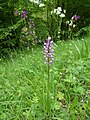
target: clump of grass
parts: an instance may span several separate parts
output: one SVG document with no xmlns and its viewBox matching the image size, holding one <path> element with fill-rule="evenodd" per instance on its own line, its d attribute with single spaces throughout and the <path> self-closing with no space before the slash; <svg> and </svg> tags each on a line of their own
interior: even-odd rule
<svg viewBox="0 0 90 120">
<path fill-rule="evenodd" d="M 0 63 L 0 120 L 5 120 L 3 119 L 12 120 L 48 120 L 47 113 L 43 111 L 44 107 L 43 101 L 45 100 L 43 97 L 43 92 L 45 92 L 47 76 L 47 69 L 45 66 L 43 59 L 43 48 L 39 46 L 39 47 L 32 48 L 32 50 L 21 51 L 18 53 L 16 52 L 12 53 L 12 57 L 8 58 L 1 58 Z M 89 105 L 90 103 L 90 71 L 90 44 L 89 37 L 82 40 L 79 40 L 69 41 L 65 42 L 63 41 L 55 43 L 54 47 L 55 55 L 55 60 L 50 69 L 50 77 L 53 82 L 54 80 L 54 84 L 52 84 L 52 87 L 55 87 L 54 92 L 51 93 L 55 93 L 55 100 L 51 105 L 51 114 L 49 119 L 52 120 L 68 119 L 66 120 L 74 119 L 72 120 L 81 119 L 79 120 L 89 119 L 90 115 L 89 111 L 90 111 Z"/>
</svg>

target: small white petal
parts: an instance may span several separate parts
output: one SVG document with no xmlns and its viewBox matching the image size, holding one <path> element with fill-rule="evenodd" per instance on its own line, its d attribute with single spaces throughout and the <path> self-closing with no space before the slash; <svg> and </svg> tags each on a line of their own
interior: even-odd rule
<svg viewBox="0 0 90 120">
<path fill-rule="evenodd" d="M 59 12 L 58 10 L 56 14 L 58 15 L 61 14 L 60 10 Z"/>
<path fill-rule="evenodd" d="M 46 5 L 42 3 L 41 4 L 40 2 L 39 7 L 44 7 Z"/>
<path fill-rule="evenodd" d="M 51 37 L 48 37 L 48 40 L 51 40 Z"/>
<path fill-rule="evenodd" d="M 69 23 L 69 21 L 66 21 L 67 26 Z"/>
<path fill-rule="evenodd" d="M 66 13 L 66 10 L 64 8 L 64 13 Z"/>
<path fill-rule="evenodd" d="M 59 9 L 57 10 L 61 12 L 62 10 L 62 8 L 61 7 L 56 8 Z"/>
<path fill-rule="evenodd" d="M 73 24 L 73 28 L 77 27 L 75 26 L 77 25 Z"/>
<path fill-rule="evenodd" d="M 57 9 L 54 9 L 54 13 L 58 12 L 57 11 Z"/>
<path fill-rule="evenodd" d="M 61 13 L 60 17 L 63 17 L 61 18 L 65 17 L 65 14 Z"/>
<path fill-rule="evenodd" d="M 53 14 L 53 11 L 51 11 L 51 14 Z"/>
<path fill-rule="evenodd" d="M 71 19 L 69 26 L 72 26 L 73 24 L 72 20 Z"/>
</svg>

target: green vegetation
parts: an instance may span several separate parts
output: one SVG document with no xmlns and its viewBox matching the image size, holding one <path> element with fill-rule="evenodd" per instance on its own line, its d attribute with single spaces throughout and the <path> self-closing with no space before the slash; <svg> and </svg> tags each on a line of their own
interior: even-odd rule
<svg viewBox="0 0 90 120">
<path fill-rule="evenodd" d="M 90 120 L 90 0 L 1 0 L 0 3 L 0 65 L 0 120 Z"/>
<path fill-rule="evenodd" d="M 43 47 L 38 45 L 28 50 L 21 50 L 23 51 L 18 50 L 10 53 L 8 57 L 2 58 L 0 60 L 0 120 L 89 120 L 90 118 L 90 37 L 86 37 L 80 40 L 66 41 L 68 42 L 62 41 L 57 41 L 57 43 L 55 43 L 54 42 L 55 60 L 51 66 L 50 71 L 50 81 L 51 81 L 50 85 L 52 89 L 51 100 L 51 111 L 49 115 L 46 113 L 45 108 L 45 98 L 47 79 L 47 67 L 44 63 L 43 56 Z"/>
<path fill-rule="evenodd" d="M 86 27 L 90 25 L 90 17 L 89 19 L 90 13 L 90 9 L 89 4 L 90 6 L 90 0 L 85 1 L 85 0 L 61 0 L 12 0 L 1 0 L 0 3 L 0 15 L 1 13 L 0 22 L 0 54 L 8 53 L 9 49 L 22 48 L 22 46 L 26 47 L 28 46 L 32 46 L 32 44 L 37 44 L 39 41 L 44 42 L 47 36 L 50 35 L 54 40 L 56 39 L 60 40 L 63 39 L 72 38 L 73 35 L 72 32 L 75 33 L 82 32 L 82 27 Z M 70 19 L 75 15 L 79 16 L 79 20 L 77 21 Z M 33 31 L 30 27 L 30 19 L 32 19 L 34 23 Z M 66 21 L 69 21 L 69 27 L 66 26 Z M 88 30 L 85 29 L 84 35 L 86 35 Z M 58 9 L 61 10 L 55 13 L 56 10 L 54 9 Z M 83 34 L 81 33 L 79 37 L 82 37 Z M 54 12 L 54 14 L 50 14 L 52 13 L 53 10 Z M 78 37 L 79 34 L 76 34 L 78 35 L 74 37 Z M 26 14 L 25 12 L 26 10 Z M 33 36 L 32 34 L 33 32 Z"/>
</svg>

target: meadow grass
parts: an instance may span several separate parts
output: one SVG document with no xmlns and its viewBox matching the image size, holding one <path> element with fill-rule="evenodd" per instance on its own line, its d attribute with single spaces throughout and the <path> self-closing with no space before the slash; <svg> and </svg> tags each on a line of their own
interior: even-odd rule
<svg viewBox="0 0 90 120">
<path fill-rule="evenodd" d="M 71 40 L 66 42 L 64 41 L 57 41 L 54 45 L 55 56 L 55 60 L 51 66 L 50 70 L 51 90 L 51 96 L 54 102 L 52 102 L 51 107 L 51 114 L 49 118 L 47 117 L 47 113 L 45 112 L 45 108 L 46 104 L 45 99 L 47 76 L 47 67 L 44 63 L 43 54 L 43 46 L 38 46 L 34 47 L 29 50 L 15 51 L 10 54 L 9 57 L 1 58 L 0 61 L 0 120 L 89 120 L 90 118 L 90 37 L 86 37 L 86 38 L 78 40 Z"/>
</svg>

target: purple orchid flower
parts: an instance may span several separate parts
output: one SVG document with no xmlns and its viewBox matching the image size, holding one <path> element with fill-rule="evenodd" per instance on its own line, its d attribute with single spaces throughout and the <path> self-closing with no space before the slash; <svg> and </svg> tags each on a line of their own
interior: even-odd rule
<svg viewBox="0 0 90 120">
<path fill-rule="evenodd" d="M 44 44 L 44 56 L 45 64 L 49 64 L 48 65 L 52 64 L 52 63 L 54 60 L 54 55 L 53 57 L 54 53 L 53 46 L 53 41 L 49 41 L 51 40 L 51 37 L 48 37 L 48 38 Z"/>
<path fill-rule="evenodd" d="M 75 15 L 71 18 L 76 22 L 80 17 L 80 16 Z"/>
<path fill-rule="evenodd" d="M 23 18 L 27 18 L 28 11 L 27 10 L 23 10 L 21 16 Z"/>
</svg>

